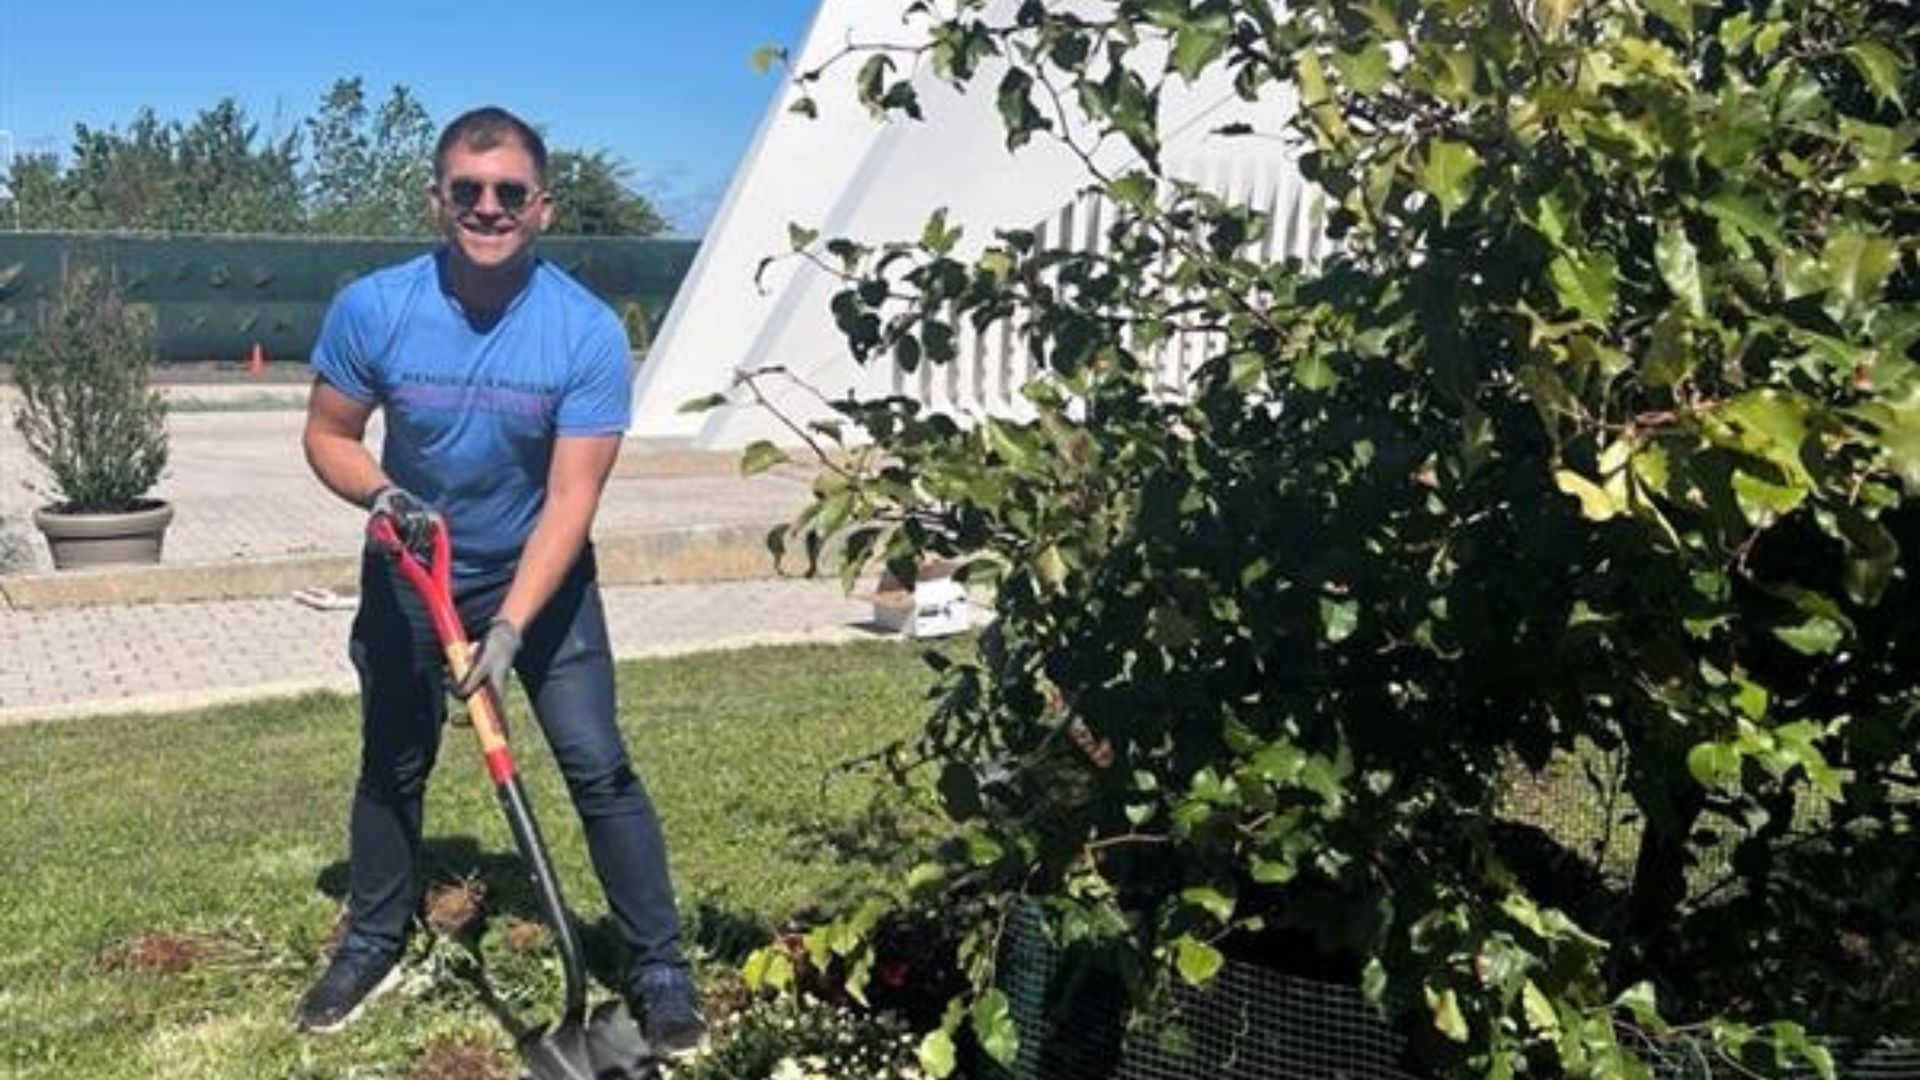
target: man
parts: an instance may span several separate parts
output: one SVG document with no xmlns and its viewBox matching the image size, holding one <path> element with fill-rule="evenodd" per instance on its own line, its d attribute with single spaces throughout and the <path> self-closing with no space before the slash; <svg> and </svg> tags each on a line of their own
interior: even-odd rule
<svg viewBox="0 0 1920 1080">
<path fill-rule="evenodd" d="M 355 504 L 393 517 L 405 537 L 423 538 L 436 512 L 451 528 L 455 602 L 478 648 L 471 673 L 453 691 L 464 699 L 487 680 L 500 689 L 511 669 L 520 675 L 582 819 L 593 863 L 631 957 L 625 991 L 650 1043 L 670 1055 L 692 1052 L 705 1036 L 695 989 L 678 945 L 678 919 L 655 809 L 633 770 L 616 723 L 614 677 L 589 530 L 630 416 L 630 368 L 623 326 L 610 309 L 532 249 L 554 213 L 541 136 L 504 109 L 480 108 L 455 119 L 439 136 L 430 202 L 446 243 L 434 252 L 371 274 L 345 288 L 330 309 L 311 357 L 315 373 L 303 441 L 309 464 L 328 489 Z M 296 1024 L 312 1033 L 339 1030 L 392 982 L 415 904 L 415 865 L 422 836 L 422 793 L 437 752 L 445 712 L 443 659 L 423 607 L 384 555 L 369 550 L 363 558 L 361 600 L 349 646 L 362 688 L 362 756 L 350 818 L 349 927 L 327 970 L 298 1007 Z M 374 409 L 384 411 L 386 439 L 378 462 L 362 439 Z"/>
</svg>

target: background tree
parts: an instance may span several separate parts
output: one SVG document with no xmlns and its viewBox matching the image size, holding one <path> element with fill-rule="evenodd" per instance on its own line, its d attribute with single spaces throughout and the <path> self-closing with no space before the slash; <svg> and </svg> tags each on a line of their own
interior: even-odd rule
<svg viewBox="0 0 1920 1080">
<path fill-rule="evenodd" d="M 199 114 L 194 122 L 179 131 L 175 146 L 173 208 L 164 227 L 175 231 L 275 233 L 298 231 L 305 216 L 296 174 L 299 160 L 297 131 L 255 147 L 259 132 L 240 106 L 230 98 Z"/>
<path fill-rule="evenodd" d="M 1456 1075 L 1648 1075 L 1629 1045 L 1669 1034 L 1663 1014 L 1700 1024 L 1743 1069 L 1833 1068 L 1807 1031 L 1865 1038 L 1920 1029 L 1920 910 L 1910 886 L 1920 865 L 1920 653 L 1915 551 L 1920 549 L 1920 168 L 1914 158 L 1920 28 L 1906 4 L 1769 0 L 1501 4 L 1230 0 L 1027 1 L 1004 24 L 960 0 L 902 48 L 851 49 L 862 99 L 881 112 L 917 113 L 908 54 L 963 88 L 989 82 L 1012 145 L 1054 136 L 1073 142 L 1114 213 L 1098 251 L 1055 251 L 1012 229 L 961 261 L 958 230 L 937 214 L 916 242 L 794 234 L 798 253 L 847 281 L 832 308 L 856 358 L 905 366 L 952 361 L 960 326 L 1010 322 L 1046 375 L 1024 391 L 1034 419 L 957 423 L 898 398 L 835 405 L 874 442 L 826 463 L 801 532 L 811 554 L 843 536 L 853 574 L 870 555 L 907 574 L 926 556 L 952 557 L 995 585 L 995 623 L 975 658 L 948 667 L 944 692 L 911 754 L 933 767 L 954 834 L 887 902 L 949 905 L 973 987 L 922 1047 L 930 1068 L 950 1070 L 957 1030 L 1003 1059 L 1018 1047 L 993 964 L 1011 906 L 1031 904 L 1062 948 L 1149 1000 L 1171 978 L 1204 985 L 1233 953 L 1277 955 L 1352 979 L 1403 1023 L 1429 1062 Z M 1246 98 L 1283 87 L 1301 106 L 1270 129 L 1217 135 L 1293 139 L 1328 203 L 1332 252 L 1316 266 L 1253 257 L 1272 222 L 1162 172 L 1158 100 L 1168 82 L 1218 71 Z M 1577 794 L 1583 770 L 1597 785 L 1576 808 L 1627 800 L 1640 833 L 1622 874 L 1563 832 L 1511 821 L 1515 786 Z M 808 943 L 869 971 L 874 908 L 864 906 Z M 1181 398 L 1165 394 L 1155 351 L 1178 337 L 1208 356 Z M 1090 164 L 1099 138 L 1133 146 L 1138 164 L 1103 173 Z M 796 434 L 833 443 L 842 427 L 821 422 Z"/>
<path fill-rule="evenodd" d="M 323 97 L 318 113 L 305 122 L 311 145 L 311 163 L 305 178 L 311 230 L 323 234 L 373 236 L 424 235 L 430 228 L 424 205 L 432 173 L 432 153 L 437 131 L 423 106 L 405 85 L 395 85 L 376 109 L 369 109 L 362 79 L 355 77 L 336 81 Z"/>
<path fill-rule="evenodd" d="M 294 173 L 298 159 L 297 134 L 263 141 L 242 107 L 229 98 L 198 114 L 191 125 L 161 121 L 151 109 L 141 109 L 125 131 L 77 126 L 71 164 L 58 181 L 59 196 L 39 203 L 52 217 L 43 227 L 78 229 L 139 229 L 189 231 L 282 232 L 299 227 L 301 208 Z"/>
<path fill-rule="evenodd" d="M 369 102 L 362 78 L 337 79 L 323 96 L 316 112 L 283 138 L 263 139 L 240 105 L 226 98 L 187 124 L 162 120 L 150 107 L 139 110 L 125 129 L 78 127 L 65 169 L 53 154 L 16 158 L 10 178 L 13 196 L 3 207 L 21 228 L 90 230 L 137 229 L 207 232 L 309 233 L 377 237 L 428 236 L 432 227 L 425 208 L 437 127 L 410 88 L 396 84 L 376 107 Z M 554 231 L 561 235 L 638 237 L 660 234 L 669 226 L 651 202 L 628 186 L 629 167 L 610 152 L 554 148 L 548 172 L 560 208 Z"/>
<path fill-rule="evenodd" d="M 550 231 L 556 235 L 585 236 L 652 236 L 665 231 L 668 225 L 650 201 L 626 185 L 631 169 L 607 150 L 586 151 L 562 150 L 549 154 L 549 181 L 556 203 L 556 219 Z"/>
<path fill-rule="evenodd" d="M 13 161 L 9 179 L 9 200 L 4 210 L 6 224 L 29 230 L 46 230 L 60 228 L 67 212 L 62 205 L 69 192 L 62 183 L 62 173 L 57 156 L 51 153 L 34 153 L 18 157 Z"/>
</svg>

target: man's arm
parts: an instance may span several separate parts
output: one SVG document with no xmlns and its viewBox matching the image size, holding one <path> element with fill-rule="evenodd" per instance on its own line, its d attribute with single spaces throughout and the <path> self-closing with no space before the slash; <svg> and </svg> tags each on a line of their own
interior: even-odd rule
<svg viewBox="0 0 1920 1080">
<path fill-rule="evenodd" d="M 603 488 L 620 450 L 620 434 L 600 436 L 565 436 L 557 438 L 549 471 L 545 505 L 521 555 L 516 574 L 498 613 L 521 633 L 552 596 L 587 542 Z"/>
<path fill-rule="evenodd" d="M 368 506 L 376 492 L 390 482 L 364 442 L 365 431 L 374 407 L 358 401 L 316 378 L 310 391 L 308 413 L 302 440 L 306 458 L 316 477 L 332 492 L 359 507 Z"/>
</svg>

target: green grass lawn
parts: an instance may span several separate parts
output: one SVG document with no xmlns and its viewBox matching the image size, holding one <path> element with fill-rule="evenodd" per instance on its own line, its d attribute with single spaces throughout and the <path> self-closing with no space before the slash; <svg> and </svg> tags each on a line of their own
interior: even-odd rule
<svg viewBox="0 0 1920 1080">
<path fill-rule="evenodd" d="M 510 948 L 508 927 L 538 915 L 468 730 L 450 727 L 428 800 L 428 880 L 476 878 L 488 889 L 483 978 L 462 950 L 422 935 L 412 955 L 417 978 L 339 1037 L 294 1035 L 287 1020 L 339 912 L 344 870 L 345 817 L 357 752 L 357 703 L 347 696 L 315 696 L 165 716 L 85 719 L 0 731 L 0 1075 L 11 1077 L 426 1077 L 450 1046 L 495 1048 L 503 1065 L 510 1039 L 479 987 L 498 992 L 509 1014 L 531 1022 L 554 1018 L 561 983 L 549 950 Z M 665 823 L 685 927 L 710 980 L 795 909 L 836 903 L 865 882 L 899 870 L 901 829 L 914 829 L 918 811 L 873 801 L 874 784 L 836 767 L 916 729 L 932 677 L 915 646 L 879 642 L 852 646 L 766 649 L 621 665 L 622 726 Z M 616 953 L 571 807 L 530 718 L 515 723 L 522 771 L 600 980 L 613 972 Z"/>
</svg>

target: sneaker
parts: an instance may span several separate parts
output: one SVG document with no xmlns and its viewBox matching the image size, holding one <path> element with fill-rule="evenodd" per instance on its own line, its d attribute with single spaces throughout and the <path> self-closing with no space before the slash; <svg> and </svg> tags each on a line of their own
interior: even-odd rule
<svg viewBox="0 0 1920 1080">
<path fill-rule="evenodd" d="M 317 1034 L 329 1034 L 343 1029 L 358 1016 L 363 1006 L 399 983 L 400 971 L 396 956 L 356 952 L 340 952 L 335 955 L 325 972 L 301 1001 L 294 1018 L 297 1030 Z"/>
<path fill-rule="evenodd" d="M 700 1052 L 706 1045 L 707 1025 L 702 1016 L 696 988 L 687 967 L 654 965 L 642 969 L 629 985 L 630 1008 L 640 1019 L 642 1033 L 655 1054 L 665 1058 L 684 1059 Z"/>
</svg>

